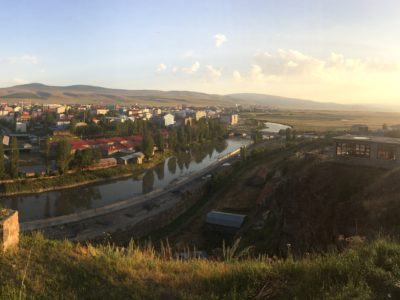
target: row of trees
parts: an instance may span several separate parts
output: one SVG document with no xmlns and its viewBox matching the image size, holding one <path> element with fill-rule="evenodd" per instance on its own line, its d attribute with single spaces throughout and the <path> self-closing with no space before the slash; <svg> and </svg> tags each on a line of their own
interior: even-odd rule
<svg viewBox="0 0 400 300">
<path fill-rule="evenodd" d="M 12 178 L 16 178 L 18 177 L 19 169 L 19 151 L 16 137 L 11 138 L 10 150 L 9 148 L 10 155 L 9 160 L 6 164 L 5 157 L 5 151 L 3 143 L 3 137 L 0 136 L 0 178 L 5 178 L 9 177 Z"/>
<path fill-rule="evenodd" d="M 75 134 L 79 136 L 91 137 L 96 136 L 120 136 L 139 135 L 143 135 L 147 133 L 156 129 L 156 125 L 149 122 L 145 120 L 139 119 L 134 120 L 136 121 L 128 120 L 124 122 L 115 122 L 108 120 L 104 117 L 100 117 L 99 121 L 96 125 L 92 120 L 88 120 L 86 126 L 76 126 L 78 119 L 71 120 L 70 129 L 71 133 Z"/>
<path fill-rule="evenodd" d="M 89 167 L 100 160 L 101 154 L 99 150 L 90 148 L 81 150 L 77 150 L 74 154 L 71 154 L 71 145 L 69 141 L 65 139 L 63 139 L 58 142 L 56 149 L 56 159 L 55 161 L 57 170 L 62 174 L 66 173 L 68 170 L 72 169 L 81 170 Z M 48 142 L 46 141 L 45 148 L 46 163 L 49 169 L 48 163 L 50 160 L 50 152 L 47 152 Z"/>
<path fill-rule="evenodd" d="M 159 151 L 163 151 L 167 145 L 171 149 L 176 151 L 185 150 L 195 143 L 200 143 L 206 140 L 221 139 L 226 137 L 227 133 L 226 126 L 215 120 L 211 120 L 201 119 L 200 121 L 192 125 L 187 125 L 176 128 L 177 127 L 171 128 L 167 131 L 168 137 L 167 139 L 161 130 L 155 129 L 150 130 L 149 128 L 143 131 L 143 140 L 141 149 L 147 158 L 151 157 L 153 154 L 153 149 L 155 145 Z"/>
<path fill-rule="evenodd" d="M 177 150 L 183 150 L 188 148 L 191 144 L 196 143 L 200 143 L 206 140 L 221 139 L 227 136 L 227 130 L 225 125 L 214 119 L 202 119 L 191 126 L 189 125 L 183 126 L 169 130 L 168 135 L 168 144 L 172 149 Z"/>
</svg>

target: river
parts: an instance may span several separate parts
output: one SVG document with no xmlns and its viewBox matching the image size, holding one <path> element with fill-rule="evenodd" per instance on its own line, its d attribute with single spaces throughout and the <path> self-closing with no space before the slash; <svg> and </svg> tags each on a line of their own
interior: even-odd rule
<svg viewBox="0 0 400 300">
<path fill-rule="evenodd" d="M 163 188 L 172 182 L 186 177 L 209 166 L 223 156 L 241 147 L 250 143 L 250 141 L 245 139 L 230 139 L 201 145 L 191 151 L 191 153 L 183 153 L 175 157 L 171 157 L 158 165 L 153 169 L 146 172 L 139 178 L 135 178 L 129 177 L 114 181 L 55 191 L 26 195 L 3 197 L 0 198 L 0 202 L 3 207 L 11 208 L 19 211 L 19 218 L 21 222 L 37 220 L 74 213 L 88 209 L 101 207 L 111 203 L 127 199 L 137 195 L 148 193 L 153 190 Z"/>
<path fill-rule="evenodd" d="M 263 123 L 265 124 L 266 128 L 262 129 L 261 132 L 266 133 L 279 133 L 280 130 L 285 130 L 289 128 L 291 128 L 291 126 L 280 124 L 278 123 L 268 122 Z"/>
</svg>

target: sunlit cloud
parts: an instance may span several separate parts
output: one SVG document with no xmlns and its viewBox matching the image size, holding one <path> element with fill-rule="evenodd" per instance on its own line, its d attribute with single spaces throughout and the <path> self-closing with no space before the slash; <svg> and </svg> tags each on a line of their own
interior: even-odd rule
<svg viewBox="0 0 400 300">
<path fill-rule="evenodd" d="M 206 65 L 206 69 L 209 77 L 213 78 L 211 79 L 216 79 L 221 77 L 222 75 L 222 71 L 219 69 L 217 69 L 211 65 Z"/>
<path fill-rule="evenodd" d="M 235 81 L 238 82 L 242 81 L 242 77 L 241 73 L 237 70 L 234 70 L 232 75 Z"/>
<path fill-rule="evenodd" d="M 278 49 L 273 52 L 257 51 L 252 58 L 252 63 L 245 69 L 234 69 L 231 79 L 231 86 L 239 92 L 243 91 L 265 93 L 299 98 L 319 100 L 360 103 L 371 102 L 379 102 L 381 98 L 390 101 L 396 101 L 400 92 L 400 87 L 397 82 L 400 77 L 400 67 L 399 62 L 380 58 L 350 57 L 334 51 L 325 56 L 317 56 L 291 49 Z"/>
<path fill-rule="evenodd" d="M 335 73 L 352 72 L 362 72 L 366 73 L 377 72 L 394 72 L 400 70 L 399 65 L 397 62 L 373 59 L 349 58 L 342 54 L 333 52 L 326 58 L 318 58 L 301 52 L 296 50 L 288 49 L 278 49 L 274 55 L 268 52 L 259 52 L 254 55 L 254 59 L 257 65 L 261 67 L 265 74 L 269 75 L 286 76 L 305 76 L 322 77 L 331 76 Z"/>
<path fill-rule="evenodd" d="M 200 63 L 197 61 L 190 66 L 191 67 L 186 67 L 182 68 L 182 72 L 186 74 L 192 74 L 196 73 L 199 69 L 200 67 Z"/>
<path fill-rule="evenodd" d="M 167 68 L 166 64 L 162 63 L 160 63 L 157 68 L 156 71 L 158 73 L 160 73 L 166 70 Z"/>
<path fill-rule="evenodd" d="M 259 65 L 253 64 L 255 65 L 252 65 L 250 73 L 250 78 L 255 81 L 259 81 L 265 79 L 265 76 L 262 69 Z"/>
<path fill-rule="evenodd" d="M 223 34 L 217 34 L 215 35 L 214 36 L 215 46 L 218 48 L 222 46 L 226 41 L 227 43 L 227 37 Z"/>
</svg>

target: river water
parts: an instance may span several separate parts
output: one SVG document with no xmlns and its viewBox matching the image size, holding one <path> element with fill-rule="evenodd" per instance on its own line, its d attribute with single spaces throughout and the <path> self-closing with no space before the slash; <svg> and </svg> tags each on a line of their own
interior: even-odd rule
<svg viewBox="0 0 400 300">
<path fill-rule="evenodd" d="M 278 123 L 268 122 L 263 123 L 265 124 L 266 128 L 262 129 L 261 132 L 266 133 L 279 133 L 280 130 L 285 130 L 289 128 L 291 128 L 291 126 L 280 124 Z"/>
<path fill-rule="evenodd" d="M 250 141 L 245 139 L 227 139 L 229 140 L 219 141 L 202 145 L 188 153 L 183 153 L 175 157 L 171 157 L 151 170 L 147 171 L 144 175 L 139 178 L 134 178 L 130 177 L 108 182 L 62 190 L 39 193 L 31 195 L 12 196 L 0 198 L 0 202 L 3 207 L 11 208 L 19 211 L 19 218 L 22 222 L 42 219 L 74 213 L 88 209 L 101 207 L 111 203 L 123 200 L 134 196 L 151 192 L 153 190 L 163 188 L 174 181 L 180 180 L 188 176 L 209 166 L 223 156 L 241 147 L 250 143 Z"/>
</svg>

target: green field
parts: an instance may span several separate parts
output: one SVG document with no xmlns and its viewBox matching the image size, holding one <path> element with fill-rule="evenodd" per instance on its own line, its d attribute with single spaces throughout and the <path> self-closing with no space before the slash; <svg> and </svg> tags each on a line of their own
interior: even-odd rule
<svg viewBox="0 0 400 300">
<path fill-rule="evenodd" d="M 289 125 L 300 131 L 317 131 L 321 132 L 326 131 L 342 131 L 349 130 L 352 124 L 366 124 L 372 129 L 381 129 L 383 124 L 392 125 L 400 124 L 400 113 L 380 112 L 374 112 L 366 111 L 362 112 L 344 111 L 326 111 L 304 110 L 275 110 L 270 112 L 248 112 L 239 114 L 241 119 L 253 119 L 279 123 Z"/>
</svg>

